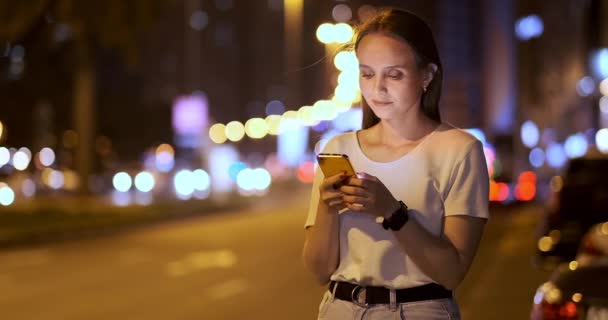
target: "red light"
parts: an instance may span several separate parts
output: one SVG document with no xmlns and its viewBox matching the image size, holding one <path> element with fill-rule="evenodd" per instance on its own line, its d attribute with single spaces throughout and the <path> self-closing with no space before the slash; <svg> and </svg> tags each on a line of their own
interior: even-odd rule
<svg viewBox="0 0 608 320">
<path fill-rule="evenodd" d="M 536 174 L 532 171 L 523 171 L 519 176 L 518 181 L 519 183 L 526 182 L 530 182 L 535 184 L 537 179 Z"/>
<path fill-rule="evenodd" d="M 303 162 L 298 168 L 297 173 L 297 177 L 299 181 L 306 183 L 312 183 L 314 179 L 314 164 L 313 162 L 307 161 L 308 162 Z"/>
<path fill-rule="evenodd" d="M 564 304 L 551 304 L 543 301 L 541 306 L 542 310 L 542 314 L 541 318 L 534 318 L 540 320 L 578 320 L 578 314 L 577 305 L 573 302 L 568 302 Z"/>
<path fill-rule="evenodd" d="M 515 191 L 515 197 L 517 200 L 524 201 L 529 201 L 533 199 L 534 199 L 536 192 L 536 187 L 535 183 L 527 181 L 522 181 L 520 180 L 519 184 L 516 186 Z"/>
</svg>

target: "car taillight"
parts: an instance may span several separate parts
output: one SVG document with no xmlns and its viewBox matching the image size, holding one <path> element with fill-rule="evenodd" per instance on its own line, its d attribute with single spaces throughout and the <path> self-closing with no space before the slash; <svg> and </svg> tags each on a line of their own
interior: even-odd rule
<svg viewBox="0 0 608 320">
<path fill-rule="evenodd" d="M 564 297 L 562 291 L 551 282 L 546 282 L 538 288 L 534 297 L 534 305 L 532 309 L 531 320 L 579 320 L 582 313 L 580 305 L 576 303 L 581 301 L 581 293 L 576 293 L 570 298 Z"/>
<path fill-rule="evenodd" d="M 543 301 L 540 306 L 541 317 L 534 319 L 541 320 L 575 320 L 579 319 L 578 312 L 578 307 L 574 302 L 570 301 L 563 304 L 553 304 Z"/>
</svg>

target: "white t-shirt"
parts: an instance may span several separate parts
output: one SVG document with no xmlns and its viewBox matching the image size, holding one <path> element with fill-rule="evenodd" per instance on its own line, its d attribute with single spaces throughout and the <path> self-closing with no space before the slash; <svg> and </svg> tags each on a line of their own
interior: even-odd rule
<svg viewBox="0 0 608 320">
<path fill-rule="evenodd" d="M 452 215 L 466 215 L 488 219 L 489 178 L 482 144 L 473 136 L 448 124 L 442 124 L 411 151 L 399 159 L 391 162 L 377 162 L 370 159 L 361 151 L 355 131 L 341 134 L 329 140 L 322 152 L 327 153 L 343 153 L 348 155 L 355 171 L 367 173 L 377 177 L 391 192 L 396 199 L 404 202 L 409 208 L 410 219 L 415 219 L 432 234 L 440 235 L 443 229 L 444 217 Z M 391 232 L 383 229 L 370 214 L 348 210 L 340 214 L 340 259 L 338 269 L 331 275 L 331 280 L 341 281 L 392 288 L 407 288 L 434 282 L 416 266 Z M 313 184 L 309 211 L 305 226 L 311 226 L 315 224 L 319 195 L 319 187 L 323 179 L 322 171 L 317 169 Z"/>
</svg>

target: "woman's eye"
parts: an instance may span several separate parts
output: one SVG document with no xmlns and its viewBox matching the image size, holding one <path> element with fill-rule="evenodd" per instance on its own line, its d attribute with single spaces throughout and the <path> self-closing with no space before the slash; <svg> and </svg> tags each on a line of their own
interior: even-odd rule
<svg viewBox="0 0 608 320">
<path fill-rule="evenodd" d="M 394 72 L 396 73 L 390 73 L 389 72 L 388 77 L 393 79 L 398 80 L 402 78 L 402 74 L 398 72 Z"/>
<path fill-rule="evenodd" d="M 373 75 L 372 73 L 371 73 L 361 73 L 361 77 L 368 79 L 374 76 Z"/>
</svg>

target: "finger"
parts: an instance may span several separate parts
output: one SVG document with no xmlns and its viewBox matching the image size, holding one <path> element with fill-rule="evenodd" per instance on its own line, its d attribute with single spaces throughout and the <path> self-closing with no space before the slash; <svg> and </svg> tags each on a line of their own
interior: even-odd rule
<svg viewBox="0 0 608 320">
<path fill-rule="evenodd" d="M 348 203 L 344 203 L 344 204 L 348 209 L 352 211 L 361 212 L 366 210 L 365 206 L 360 204 L 354 203 L 355 204 Z"/>
<path fill-rule="evenodd" d="M 333 208 L 338 209 L 338 210 L 343 208 L 344 206 L 343 200 L 339 199 L 335 199 L 337 200 L 330 201 L 328 205 Z"/>
<path fill-rule="evenodd" d="M 370 188 L 375 181 L 366 179 L 361 179 L 353 177 L 351 177 L 346 181 L 348 185 L 362 188 L 366 189 Z"/>
<path fill-rule="evenodd" d="M 363 197 L 367 197 L 371 196 L 371 193 L 366 189 L 359 187 L 348 185 L 346 185 L 339 188 L 339 190 L 343 193 L 349 195 L 353 195 Z"/>
<path fill-rule="evenodd" d="M 345 203 L 355 204 L 355 203 L 359 204 L 368 205 L 369 201 L 368 198 L 364 197 L 349 195 L 345 195 L 344 194 L 343 199 Z"/>
<path fill-rule="evenodd" d="M 344 172 L 325 178 L 322 184 L 322 188 L 327 189 L 332 189 L 334 185 L 338 185 L 346 179 L 346 176 L 345 172 Z M 333 188 L 336 189 L 338 188 Z"/>
<path fill-rule="evenodd" d="M 326 202 L 334 199 L 338 199 L 342 201 L 343 197 L 343 193 L 342 193 L 338 191 L 324 191 L 326 192 L 322 192 L 321 199 Z"/>
</svg>

